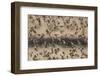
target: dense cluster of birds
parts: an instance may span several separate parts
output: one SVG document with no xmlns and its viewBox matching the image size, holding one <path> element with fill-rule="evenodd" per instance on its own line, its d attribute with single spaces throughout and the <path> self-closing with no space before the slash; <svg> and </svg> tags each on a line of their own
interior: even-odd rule
<svg viewBox="0 0 100 76">
<path fill-rule="evenodd" d="M 47 48 L 47 47 L 51 46 L 55 47 L 56 45 L 63 46 L 61 47 L 67 46 L 71 47 L 77 45 L 77 46 L 84 45 L 82 46 L 87 46 L 87 39 L 81 38 L 76 38 L 78 39 L 72 38 L 57 38 L 51 37 L 53 38 L 49 37 L 51 38 L 39 38 L 33 37 L 33 39 L 30 39 L 28 43 L 29 47 L 38 46 L 43 46 Z"/>
<path fill-rule="evenodd" d="M 48 16 L 44 15 L 46 16 L 40 15 L 29 15 L 28 18 L 28 52 L 29 60 L 46 60 L 59 59 L 80 58 L 87 58 L 88 55 L 87 54 L 88 35 L 87 37 L 88 34 L 87 30 L 88 28 L 88 18 L 86 17 L 81 17 L 65 16 Z"/>
</svg>

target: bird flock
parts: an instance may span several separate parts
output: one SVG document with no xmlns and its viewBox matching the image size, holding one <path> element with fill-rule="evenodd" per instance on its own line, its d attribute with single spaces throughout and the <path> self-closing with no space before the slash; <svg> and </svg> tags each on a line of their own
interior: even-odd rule
<svg viewBox="0 0 100 76">
<path fill-rule="evenodd" d="M 47 60 L 64 59 L 77 59 L 82 58 L 80 59 L 87 58 L 88 56 L 88 25 L 88 18 L 86 17 L 63 16 L 56 16 L 40 15 L 28 15 L 28 60 Z"/>
</svg>

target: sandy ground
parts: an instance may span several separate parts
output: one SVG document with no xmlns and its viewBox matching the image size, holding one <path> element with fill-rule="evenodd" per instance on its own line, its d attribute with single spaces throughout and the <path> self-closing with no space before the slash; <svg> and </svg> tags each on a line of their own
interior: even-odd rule
<svg viewBox="0 0 100 76">
<path fill-rule="evenodd" d="M 77 46 L 72 48 L 73 47 L 64 47 L 56 46 L 56 48 L 50 47 L 46 48 L 42 47 L 33 47 L 29 48 L 29 53 L 28 51 L 29 55 L 28 53 L 29 57 L 29 60 L 47 60 L 60 59 L 76 59 L 83 58 L 87 58 L 87 53 L 88 55 L 87 51 L 87 47 L 79 46 L 81 47 Z"/>
</svg>

